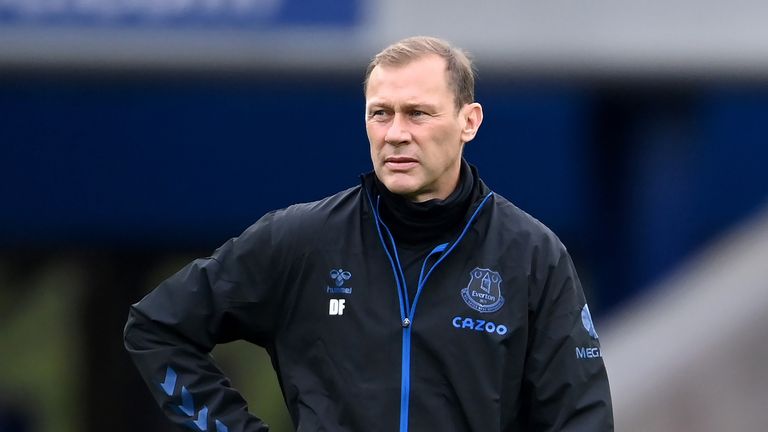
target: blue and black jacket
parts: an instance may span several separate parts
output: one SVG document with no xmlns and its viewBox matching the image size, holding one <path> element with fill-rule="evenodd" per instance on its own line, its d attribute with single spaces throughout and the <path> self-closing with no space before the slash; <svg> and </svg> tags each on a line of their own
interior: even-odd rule
<svg viewBox="0 0 768 432">
<path fill-rule="evenodd" d="M 216 344 L 242 339 L 262 346 L 269 352 L 295 427 L 300 432 L 414 432 L 613 431 L 613 420 L 609 388 L 598 338 L 574 266 L 564 246 L 549 229 L 482 184 L 454 236 L 430 248 L 409 294 L 396 242 L 380 214 L 380 198 L 369 173 L 360 185 L 316 202 L 296 205 L 267 214 L 244 232 L 217 249 L 212 256 L 192 262 L 130 308 L 124 343 L 160 406 L 172 421 L 198 431 L 252 432 L 269 430 L 265 422 L 246 409 L 246 403 L 208 355 Z"/>
</svg>

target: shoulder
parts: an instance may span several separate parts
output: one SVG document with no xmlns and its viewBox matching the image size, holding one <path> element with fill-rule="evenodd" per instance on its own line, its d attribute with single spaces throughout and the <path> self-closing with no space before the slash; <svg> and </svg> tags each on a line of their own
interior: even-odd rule
<svg viewBox="0 0 768 432">
<path fill-rule="evenodd" d="M 359 187 L 351 188 L 317 201 L 297 204 L 281 209 L 271 211 L 263 216 L 239 235 L 230 239 L 215 250 L 211 257 L 218 265 L 223 267 L 224 277 L 230 280 L 239 280 L 245 277 L 254 277 L 258 274 L 273 273 L 275 269 L 285 269 L 309 251 L 315 250 L 317 245 L 330 235 L 338 234 L 342 228 L 332 226 L 327 222 L 335 218 L 349 221 L 355 218 L 354 202 L 358 201 Z"/>
<path fill-rule="evenodd" d="M 564 256 L 568 254 L 565 246 L 553 231 L 538 219 L 518 207 L 501 195 L 494 193 L 491 210 L 489 229 L 490 233 L 497 239 L 499 247 L 507 253 L 522 257 L 533 267 L 540 265 L 550 266 L 555 264 Z"/>
<path fill-rule="evenodd" d="M 286 245 L 309 241 L 321 235 L 331 225 L 338 221 L 347 222 L 356 217 L 359 211 L 362 191 L 360 186 L 355 186 L 319 200 L 311 202 L 293 204 L 288 207 L 271 211 L 265 215 L 247 229 L 241 237 L 247 238 L 268 236 L 269 243 L 273 246 L 281 244 Z"/>
<path fill-rule="evenodd" d="M 355 186 L 319 200 L 311 202 L 293 204 L 286 208 L 275 211 L 273 217 L 275 222 L 288 229 L 303 233 L 310 232 L 340 219 L 345 220 L 358 214 L 361 201 L 362 186 Z"/>
<path fill-rule="evenodd" d="M 536 243 L 547 244 L 551 246 L 562 244 L 556 234 L 542 222 L 530 214 L 523 210 L 501 195 L 494 193 L 493 210 L 500 224 L 503 232 L 509 235 L 520 236 L 525 237 Z"/>
<path fill-rule="evenodd" d="M 349 211 L 351 206 L 356 206 L 359 201 L 361 190 L 361 186 L 358 185 L 344 190 L 332 195 L 316 201 L 294 204 L 286 208 L 282 209 L 276 211 L 276 216 L 287 221 L 299 221 L 303 223 L 309 222 L 313 220 L 323 220 L 333 213 L 343 211 Z"/>
</svg>

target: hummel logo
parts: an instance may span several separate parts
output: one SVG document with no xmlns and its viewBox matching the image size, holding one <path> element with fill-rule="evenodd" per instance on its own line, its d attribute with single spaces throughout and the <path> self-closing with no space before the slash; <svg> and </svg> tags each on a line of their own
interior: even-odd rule
<svg viewBox="0 0 768 432">
<path fill-rule="evenodd" d="M 339 268 L 340 269 L 334 269 L 330 271 L 330 278 L 335 282 L 335 287 L 327 286 L 327 293 L 332 294 L 352 294 L 352 288 L 343 286 L 344 282 L 350 279 L 352 276 L 350 272 Z"/>
<path fill-rule="evenodd" d="M 335 280 L 336 285 L 341 287 L 345 280 L 349 280 L 351 277 L 351 273 L 342 269 L 335 269 L 330 271 L 330 277 Z"/>
</svg>

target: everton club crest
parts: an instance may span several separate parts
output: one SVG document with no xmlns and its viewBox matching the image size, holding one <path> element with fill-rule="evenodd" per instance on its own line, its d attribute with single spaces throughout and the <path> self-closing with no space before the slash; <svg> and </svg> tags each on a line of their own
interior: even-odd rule
<svg viewBox="0 0 768 432">
<path fill-rule="evenodd" d="M 468 306 L 482 313 L 491 313 L 500 309 L 504 303 L 504 299 L 501 294 L 500 286 L 502 279 L 499 273 L 488 269 L 476 268 L 470 272 L 470 278 L 468 286 L 461 290 L 462 297 Z"/>
</svg>

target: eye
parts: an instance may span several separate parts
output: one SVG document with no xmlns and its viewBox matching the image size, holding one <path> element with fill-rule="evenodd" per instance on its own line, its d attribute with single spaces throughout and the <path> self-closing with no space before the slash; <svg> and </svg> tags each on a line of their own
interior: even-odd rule
<svg viewBox="0 0 768 432">
<path fill-rule="evenodd" d="M 426 116 L 426 113 L 422 111 L 416 110 L 415 110 L 410 113 L 411 117 L 417 118 L 421 117 Z"/>
<path fill-rule="evenodd" d="M 375 110 L 370 112 L 368 117 L 370 118 L 368 119 L 380 120 L 386 118 L 387 114 L 386 110 L 380 109 L 379 110 Z"/>
</svg>

